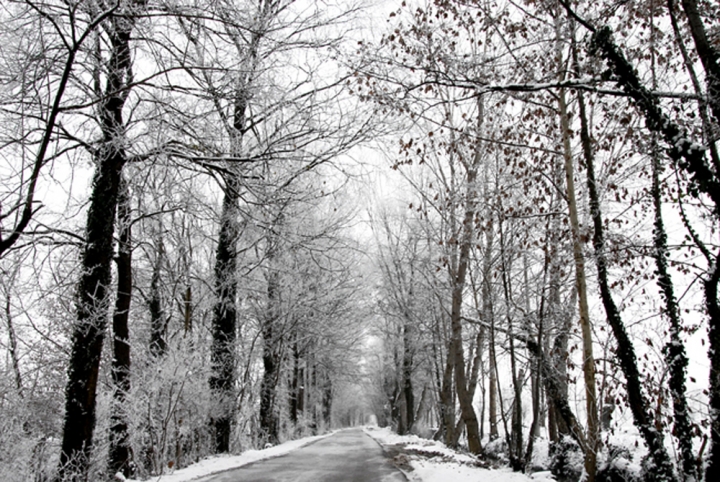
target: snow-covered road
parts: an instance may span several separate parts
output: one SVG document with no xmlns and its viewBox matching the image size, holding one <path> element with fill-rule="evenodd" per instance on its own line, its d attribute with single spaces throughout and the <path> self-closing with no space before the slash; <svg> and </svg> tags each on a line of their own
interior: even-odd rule
<svg viewBox="0 0 720 482">
<path fill-rule="evenodd" d="M 367 482 L 406 482 L 405 476 L 393 466 L 389 459 L 384 456 L 381 447 L 360 429 L 350 429 L 341 431 L 282 456 L 249 464 L 240 468 L 220 473 L 197 480 L 204 482 L 318 482 L 324 481 Z"/>
</svg>

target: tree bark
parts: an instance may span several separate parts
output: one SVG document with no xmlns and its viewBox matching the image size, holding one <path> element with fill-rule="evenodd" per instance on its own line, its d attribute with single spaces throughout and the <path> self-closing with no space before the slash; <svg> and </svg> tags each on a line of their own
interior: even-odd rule
<svg viewBox="0 0 720 482">
<path fill-rule="evenodd" d="M 705 477 L 706 481 L 715 480 L 720 477 L 720 309 L 717 292 L 719 278 L 720 252 L 714 260 L 709 260 L 710 266 L 709 273 L 703 283 L 705 294 L 705 303 L 709 318 L 709 332 L 711 368 L 710 379 L 710 407 L 711 443 Z M 682 0 L 682 4 L 695 45 L 697 53 L 704 67 L 707 87 L 707 102 L 717 124 L 720 124 L 720 52 L 709 40 L 696 0 Z M 715 189 L 718 188 L 717 176 L 720 174 L 716 150 L 711 149 L 712 157 L 715 162 Z M 684 462 L 686 473 L 690 470 L 689 461 L 686 456 Z M 715 198 L 716 214 L 720 215 L 720 206 Z"/>
<path fill-rule="evenodd" d="M 275 444 L 279 442 L 279 429 L 277 416 L 275 409 L 276 394 L 281 362 L 278 347 L 279 340 L 276 328 L 280 313 L 279 273 L 274 265 L 274 254 L 275 246 L 270 246 L 267 257 L 269 265 L 267 279 L 267 304 L 265 317 L 262 321 L 263 356 L 262 357 L 264 370 L 261 383 L 260 398 L 260 430 L 265 442 Z M 273 244 L 272 239 L 268 242 Z"/>
<path fill-rule="evenodd" d="M 483 320 L 492 327 L 494 326 L 493 291 L 492 288 L 492 262 L 494 239 L 494 224 L 492 216 L 485 228 L 485 251 L 483 259 L 482 284 L 482 312 Z M 496 364 L 495 357 L 495 337 L 494 330 L 491 328 L 489 341 L 488 398 L 488 410 L 489 432 L 490 441 L 499 438 L 498 425 L 497 394 L 497 377 L 495 369 Z M 486 194 L 485 198 L 486 200 L 490 197 Z M 485 183 L 487 191 L 487 180 Z"/>
<path fill-rule="evenodd" d="M 111 406 L 108 465 L 110 477 L 119 472 L 126 478 L 134 477 L 133 453 L 130 446 L 126 408 L 127 396 L 130 390 L 130 372 L 131 364 L 128 321 L 131 302 L 132 286 L 132 231 L 129 189 L 125 180 L 121 180 L 121 189 L 117 209 L 117 220 L 119 224 L 119 235 L 117 263 L 117 291 L 113 321 L 113 355 L 112 364 L 113 398 Z"/>
<path fill-rule="evenodd" d="M 230 451 L 231 430 L 235 415 L 235 380 L 236 362 L 235 355 L 237 312 L 237 281 L 236 277 L 237 267 L 237 241 L 239 234 L 238 219 L 239 187 L 235 176 L 225 176 L 225 189 L 221 219 L 220 231 L 215 263 L 215 281 L 216 301 L 213 312 L 211 358 L 212 374 L 209 381 L 210 387 L 214 394 L 215 404 L 211 421 L 215 434 L 215 449 L 218 454 Z"/>
<path fill-rule="evenodd" d="M 463 220 L 459 254 L 456 272 L 452 272 L 451 333 L 452 333 L 451 344 L 453 348 L 455 385 L 462 416 L 467 431 L 468 447 L 471 453 L 479 455 L 482 451 L 482 447 L 479 437 L 479 425 L 469 393 L 465 372 L 465 364 L 462 340 L 462 304 L 470 251 L 474 236 L 474 223 L 476 208 L 477 189 L 476 185 L 478 168 L 482 157 L 478 141 L 473 159 L 467 170 L 466 181 L 467 190 L 465 211 Z M 482 125 L 482 99 L 478 99 L 478 124 Z"/>
<path fill-rule="evenodd" d="M 17 392 L 20 398 L 24 398 L 24 394 L 22 376 L 20 368 L 16 334 L 13 322 L 13 317 L 11 307 L 10 291 L 8 287 L 6 293 L 5 308 L 6 322 L 8 329 L 9 353 L 10 355 Z"/>
<path fill-rule="evenodd" d="M 239 216 L 240 191 L 242 186 L 237 164 L 229 163 L 223 173 L 224 193 L 215 266 L 215 283 L 216 300 L 213 319 L 212 372 L 209 383 L 216 396 L 216 405 L 212 419 L 215 436 L 216 453 L 229 452 L 232 426 L 236 413 L 235 376 L 235 353 L 237 318 L 237 244 L 240 233 Z M 234 31 L 228 33 L 237 43 L 238 54 L 242 59 L 242 67 L 234 96 L 229 133 L 232 156 L 241 156 L 243 138 L 247 128 L 247 112 L 252 93 L 252 87 L 258 68 L 260 43 L 267 31 L 269 22 L 275 13 L 276 3 L 270 0 L 262 0 L 253 26 L 249 29 L 250 37 L 247 43 Z M 226 116 L 218 106 L 219 115 Z"/>
<path fill-rule="evenodd" d="M 595 373 L 595 363 L 592 344 L 592 334 L 589 313 L 585 272 L 585 264 L 579 224 L 574 184 L 574 168 L 570 142 L 570 130 L 564 89 L 561 89 L 558 98 L 559 104 L 567 194 L 567 198 L 573 245 L 573 252 L 576 276 L 576 287 L 578 295 L 580 323 L 583 343 L 583 371 L 585 384 L 587 419 L 587 444 L 585 452 L 585 469 L 588 476 L 588 482 L 594 482 L 597 469 L 597 452 L 600 444 Z"/>
<path fill-rule="evenodd" d="M 525 340 L 526 345 L 531 354 L 539 360 L 540 366 L 540 370 L 549 400 L 553 403 L 556 412 L 562 419 L 568 428 L 569 435 L 578 443 L 581 450 L 585 453 L 589 450 L 588 443 L 583 431 L 568 402 L 567 393 L 567 388 L 564 380 L 562 380 L 561 375 L 549 361 L 547 357 L 542 351 L 541 347 L 536 344 L 533 340 Z"/>
<path fill-rule="evenodd" d="M 121 174 L 127 158 L 123 145 L 124 130 L 123 109 L 132 77 L 130 39 L 136 18 L 131 10 L 144 7 L 145 0 L 132 1 L 124 15 L 111 16 L 107 30 L 110 42 L 110 56 L 108 60 L 105 94 L 98 107 L 103 140 L 96 156 L 96 165 L 87 217 L 85 244 L 81 259 L 82 271 L 76 295 L 77 321 L 73 330 L 68 376 L 65 394 L 66 398 L 63 434 L 57 479 L 63 481 L 83 481 L 87 479 L 92 448 L 95 419 L 96 395 L 99 367 L 108 316 L 108 291 L 111 281 L 111 267 L 113 256 L 113 237 Z"/>
<path fill-rule="evenodd" d="M 150 298 L 148 302 L 148 306 L 150 317 L 150 329 L 151 333 L 149 346 L 152 356 L 158 358 L 164 356 L 167 350 L 167 344 L 165 339 L 166 333 L 166 322 L 162 303 L 161 284 L 161 273 L 164 256 L 164 250 L 162 238 L 159 237 L 156 242 L 156 259 L 153 268 L 150 290 Z"/>
<path fill-rule="evenodd" d="M 403 330 L 403 349 L 402 372 L 402 387 L 405 404 L 404 403 L 405 419 L 405 433 L 410 432 L 414 424 L 414 411 L 415 407 L 414 398 L 412 378 L 413 363 L 411 339 L 412 327 L 407 317 Z"/>
<path fill-rule="evenodd" d="M 501 276 L 504 298 L 507 311 L 506 316 L 510 363 L 510 374 L 513 390 L 513 395 L 510 430 L 507 435 L 510 464 L 513 470 L 520 470 L 522 458 L 522 392 L 518 377 L 517 360 L 515 350 L 513 319 L 509 308 L 513 306 L 510 294 L 511 290 L 509 278 L 512 263 L 512 259 L 508 260 L 505 231 L 502 227 L 506 224 L 500 221 L 499 226 L 500 256 L 501 262 Z"/>
</svg>

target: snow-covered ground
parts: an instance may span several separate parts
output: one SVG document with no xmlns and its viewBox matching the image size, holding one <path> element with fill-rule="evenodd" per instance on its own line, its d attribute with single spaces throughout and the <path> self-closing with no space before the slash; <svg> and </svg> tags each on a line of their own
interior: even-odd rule
<svg viewBox="0 0 720 482">
<path fill-rule="evenodd" d="M 158 476 L 154 476 L 144 482 L 187 482 L 216 473 L 240 467 L 258 461 L 283 455 L 315 441 L 333 435 L 329 433 L 323 435 L 304 438 L 290 441 L 262 450 L 249 450 L 239 455 L 221 455 L 210 457 L 187 467 Z M 129 482 L 140 482 L 133 479 L 120 479 Z"/>
<path fill-rule="evenodd" d="M 365 432 L 389 450 L 392 446 L 401 446 L 403 454 L 396 457 L 396 464 L 400 465 L 408 478 L 412 482 L 476 482 L 480 480 L 484 482 L 549 482 L 554 480 L 550 472 L 546 471 L 527 475 L 511 471 L 510 469 L 492 469 L 480 467 L 476 458 L 450 449 L 440 442 L 424 439 L 414 435 L 400 436 L 394 433 L 388 428 L 366 427 Z"/>
<path fill-rule="evenodd" d="M 394 433 L 388 428 L 381 428 L 369 426 L 363 430 L 392 454 L 396 449 L 400 449 L 401 455 L 397 455 L 394 460 L 411 482 L 476 482 L 480 479 L 484 482 L 555 482 L 550 472 L 539 472 L 529 475 L 514 472 L 509 469 L 490 469 L 479 466 L 477 459 L 469 455 L 460 453 L 450 449 L 440 442 L 424 439 L 414 435 L 400 436 Z M 249 450 L 240 455 L 213 456 L 188 467 L 148 479 L 152 482 L 187 482 L 216 473 L 236 468 L 262 460 L 283 455 L 315 441 L 333 435 L 328 434 L 295 440 L 262 450 Z M 126 482 L 139 482 L 128 478 Z"/>
</svg>

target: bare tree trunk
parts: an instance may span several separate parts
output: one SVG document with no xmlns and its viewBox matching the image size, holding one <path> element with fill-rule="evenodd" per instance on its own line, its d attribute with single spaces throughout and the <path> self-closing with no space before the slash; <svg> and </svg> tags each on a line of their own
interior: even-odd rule
<svg viewBox="0 0 720 482">
<path fill-rule="evenodd" d="M 403 328 L 403 348 L 402 371 L 402 388 L 404 400 L 405 432 L 410 432 L 414 424 L 414 412 L 415 408 L 412 377 L 413 366 L 412 339 L 412 326 L 408 316 L 406 316 Z"/>
<path fill-rule="evenodd" d="M 156 255 L 151 282 L 148 306 L 150 317 L 150 352 L 155 358 L 164 356 L 167 350 L 167 344 L 165 339 L 166 333 L 166 322 L 163 307 L 161 288 L 161 272 L 164 259 L 164 248 L 162 238 L 159 234 L 156 243 Z"/>
<path fill-rule="evenodd" d="M 20 398 L 24 398 L 24 394 L 22 378 L 19 361 L 16 333 L 13 322 L 13 317 L 11 307 L 11 301 L 9 289 L 6 293 L 5 308 L 6 322 L 8 329 L 9 352 L 13 369 L 14 378 L 17 391 Z"/>
<path fill-rule="evenodd" d="M 570 141 L 570 130 L 564 89 L 561 89 L 558 96 L 559 103 L 567 194 L 567 199 L 573 242 L 573 250 L 575 265 L 580 321 L 583 344 L 583 369 L 585 384 L 587 419 L 587 449 L 585 453 L 585 469 L 588 476 L 588 482 L 594 482 L 597 469 L 597 452 L 600 445 L 595 373 L 595 363 L 592 344 L 592 335 L 590 323 L 585 272 L 585 264 L 580 232 L 574 184 L 574 169 Z"/>
<path fill-rule="evenodd" d="M 301 357 L 298 346 L 297 333 L 293 334 L 292 356 L 293 364 L 292 377 L 290 385 L 289 403 L 290 421 L 296 426 L 298 422 L 298 415 L 300 403 L 300 394 L 302 383 L 300 378 L 301 376 L 300 361 Z"/>
<path fill-rule="evenodd" d="M 536 359 L 530 359 L 532 403 L 532 420 L 529 432 L 527 448 L 525 453 L 524 462 L 525 470 L 529 469 L 531 464 L 534 447 L 535 438 L 539 435 L 541 394 L 541 386 L 540 361 Z M 547 301 L 546 303 L 545 287 L 551 265 L 547 243 L 544 250 L 546 254 L 543 265 L 542 292 L 538 313 L 537 342 L 538 347 L 544 346 L 544 325 Z M 527 281 L 527 264 L 525 264 L 525 276 Z M 550 231 L 549 224 L 546 233 Z M 546 243 L 549 238 L 546 234 Z M 529 292 L 528 288 L 525 292 Z"/>
<path fill-rule="evenodd" d="M 455 402 L 453 386 L 453 377 L 455 357 L 454 354 L 455 344 L 449 341 L 446 360 L 443 372 L 440 394 L 440 409 L 445 432 L 444 440 L 446 445 L 453 448 L 457 446 L 457 438 L 455 432 Z"/>
<path fill-rule="evenodd" d="M 279 441 L 279 431 L 277 415 L 275 411 L 275 404 L 277 396 L 277 383 L 279 375 L 281 358 L 278 352 L 279 335 L 276 331 L 276 326 L 279 320 L 280 312 L 279 274 L 274 264 L 275 256 L 274 252 L 276 248 L 274 241 L 270 239 L 267 257 L 269 265 L 267 277 L 267 301 L 266 314 L 261 326 L 263 345 L 263 354 L 262 358 L 264 370 L 261 383 L 260 402 L 260 430 L 265 441 L 276 445 Z"/>
<path fill-rule="evenodd" d="M 482 313 L 483 319 L 489 326 L 494 327 L 493 291 L 492 288 L 492 262 L 494 239 L 494 223 L 491 217 L 485 229 L 485 254 L 483 259 L 482 302 Z M 499 438 L 498 425 L 497 396 L 497 379 L 495 354 L 495 336 L 494 329 L 491 328 L 490 333 L 488 356 L 489 356 L 488 381 L 488 403 L 489 435 L 491 441 Z M 487 192 L 487 180 L 486 183 L 486 200 L 490 198 Z"/>
<path fill-rule="evenodd" d="M 130 199 L 127 181 L 122 180 L 117 210 L 119 229 L 118 255 L 116 260 L 117 268 L 117 291 L 113 321 L 113 353 L 112 366 L 113 398 L 111 408 L 108 465 L 110 477 L 119 472 L 127 478 L 134 476 L 134 467 L 129 438 L 126 401 L 130 388 L 130 371 L 131 365 L 128 322 L 132 290 L 132 240 Z"/>
<path fill-rule="evenodd" d="M 554 404 L 556 414 L 562 419 L 568 428 L 568 433 L 578 444 L 583 453 L 588 452 L 588 443 L 583 431 L 568 402 L 567 393 L 567 388 L 564 380 L 560 378 L 559 374 L 538 345 L 532 340 L 526 340 L 526 345 L 531 354 L 539 360 L 541 372 L 549 401 Z"/>
<path fill-rule="evenodd" d="M 465 210 L 462 227 L 462 234 L 456 272 L 451 273 L 453 284 L 451 310 L 451 340 L 456 390 L 463 420 L 467 431 L 468 447 L 471 453 L 478 454 L 482 452 L 482 447 L 479 437 L 479 426 L 467 385 L 462 337 L 462 303 L 470 251 L 474 236 L 474 228 L 476 208 L 477 187 L 476 189 L 477 172 L 481 159 L 480 141 L 477 141 L 476 151 L 471 164 L 467 169 L 466 183 L 467 189 Z M 483 119 L 482 99 L 478 98 L 478 123 L 481 127 Z"/>
</svg>

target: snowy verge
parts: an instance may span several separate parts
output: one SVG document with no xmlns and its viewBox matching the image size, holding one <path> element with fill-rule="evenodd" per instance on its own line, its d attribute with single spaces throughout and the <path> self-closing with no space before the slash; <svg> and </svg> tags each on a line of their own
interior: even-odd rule
<svg viewBox="0 0 720 482">
<path fill-rule="evenodd" d="M 421 438 L 415 435 L 400 436 L 394 433 L 388 428 L 368 427 L 364 429 L 365 433 L 377 441 L 393 458 L 395 465 L 402 470 L 410 482 L 476 482 L 480 479 L 484 482 L 555 482 L 549 471 L 539 472 L 530 475 L 514 472 L 509 469 L 495 469 L 484 467 L 482 462 L 472 455 L 459 453 L 447 447 L 440 442 Z"/>
<path fill-rule="evenodd" d="M 217 473 L 237 468 L 254 462 L 284 455 L 292 451 L 333 434 L 333 431 L 323 435 L 308 437 L 290 441 L 268 448 L 260 450 L 249 450 L 239 455 L 219 455 L 210 457 L 184 468 L 161 475 L 148 478 L 145 482 L 186 482 Z M 118 478 L 127 482 L 140 482 L 140 481 L 132 479 Z"/>
</svg>

